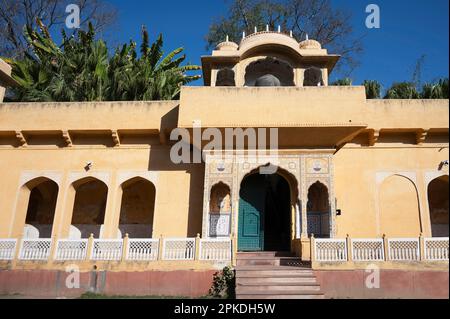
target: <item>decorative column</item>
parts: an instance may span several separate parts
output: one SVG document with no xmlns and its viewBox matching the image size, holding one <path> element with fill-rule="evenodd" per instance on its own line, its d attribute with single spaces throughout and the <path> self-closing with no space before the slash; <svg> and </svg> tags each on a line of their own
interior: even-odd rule
<svg viewBox="0 0 450 319">
<path fill-rule="evenodd" d="M 300 208 L 299 201 L 297 201 L 295 205 L 295 239 L 300 239 L 301 235 L 301 224 L 300 220 L 301 220 L 300 212 Z"/>
<path fill-rule="evenodd" d="M 300 201 L 300 205 L 301 227 L 301 237 L 302 239 L 306 239 L 308 238 L 308 234 L 307 211 L 307 193 L 308 191 L 306 185 L 306 158 L 302 155 L 301 162 L 301 177 L 300 175 L 301 180 Z"/>
</svg>

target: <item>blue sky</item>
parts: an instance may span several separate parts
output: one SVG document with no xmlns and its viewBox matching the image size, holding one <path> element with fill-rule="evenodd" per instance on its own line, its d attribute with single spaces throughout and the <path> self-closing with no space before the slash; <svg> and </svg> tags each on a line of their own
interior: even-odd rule
<svg viewBox="0 0 450 319">
<path fill-rule="evenodd" d="M 397 81 L 411 80 L 417 60 L 423 55 L 427 56 L 423 67 L 422 82 L 428 82 L 440 77 L 448 77 L 449 61 L 449 0 L 331 0 L 335 6 L 348 10 L 353 14 L 352 24 L 356 34 L 363 36 L 364 52 L 360 57 L 361 64 L 351 75 L 355 84 L 359 84 L 365 79 L 375 79 L 381 82 L 385 88 Z M 179 0 L 166 1 L 120 0 L 108 0 L 118 9 L 119 20 L 114 28 L 108 32 L 107 37 L 109 45 L 116 45 L 128 41 L 132 38 L 139 43 L 141 25 L 146 25 L 153 40 L 160 31 L 165 36 L 165 52 L 180 46 L 185 48 L 189 62 L 200 65 L 200 56 L 210 54 L 206 49 L 205 36 L 213 19 L 225 13 L 227 6 L 225 0 L 197 0 L 193 1 Z M 365 24 L 366 15 L 365 7 L 372 3 L 379 5 L 381 12 L 381 29 L 366 29 Z M 330 77 L 333 81 L 338 75 Z"/>
</svg>

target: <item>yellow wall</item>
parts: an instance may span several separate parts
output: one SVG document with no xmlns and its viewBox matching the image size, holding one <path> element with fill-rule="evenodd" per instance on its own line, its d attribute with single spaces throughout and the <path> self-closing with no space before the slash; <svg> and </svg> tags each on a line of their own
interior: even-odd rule
<svg viewBox="0 0 450 319">
<path fill-rule="evenodd" d="M 281 88 L 197 88 L 187 87 L 182 89 L 181 101 L 161 102 L 61 103 L 29 103 L 0 104 L 0 237 L 20 236 L 23 228 L 24 212 L 27 206 L 27 192 L 20 187 L 34 177 L 45 176 L 59 183 L 59 193 L 55 217 L 54 236 L 68 236 L 75 191 L 70 184 L 89 175 L 103 180 L 108 186 L 108 198 L 105 221 L 105 237 L 115 237 L 120 215 L 121 184 L 134 177 L 144 175 L 156 186 L 156 197 L 153 236 L 193 237 L 202 230 L 204 164 L 174 165 L 169 158 L 170 146 L 168 135 L 174 127 L 192 127 L 192 121 L 200 119 L 205 127 L 280 127 L 280 143 L 290 146 L 283 150 L 286 155 L 303 149 L 306 153 L 314 145 L 331 148 L 341 142 L 342 146 L 334 156 L 334 186 L 338 208 L 342 210 L 342 216 L 337 216 L 337 237 L 344 237 L 347 233 L 354 237 L 378 237 L 385 233 L 394 236 L 419 236 L 418 231 L 430 236 L 430 226 L 426 191 L 428 174 L 449 174 L 438 170 L 439 163 L 448 159 L 448 100 L 388 101 L 366 101 L 363 87 Z M 383 190 L 384 180 L 395 174 L 405 176 L 411 180 L 418 193 L 421 229 L 417 223 L 417 211 L 413 211 L 409 197 L 405 206 L 400 205 L 401 201 L 387 208 L 382 198 L 402 198 L 402 191 L 395 193 Z M 400 220 L 411 219 L 411 225 L 398 224 L 385 226 L 388 212 L 397 210 L 402 211 Z M 85 168 L 87 162 L 93 162 L 92 169 L 86 173 Z M 369 137 L 375 130 L 380 132 L 378 139 Z M 392 190 L 401 186 L 391 185 Z M 368 146 L 372 139 L 374 146 Z"/>
<path fill-rule="evenodd" d="M 188 167 L 175 167 L 170 164 L 168 157 L 168 148 L 155 149 L 150 151 L 149 147 L 112 149 L 98 147 L 55 149 L 50 148 L 46 149 L 41 147 L 32 149 L 18 149 L 0 148 L 0 165 L 1 169 L 0 192 L 0 238 L 21 236 L 24 220 L 11 231 L 11 224 L 14 220 L 18 200 L 18 190 L 22 186 L 24 179 L 34 176 L 45 175 L 55 178 L 60 185 L 55 221 L 58 226 L 54 231 L 59 236 L 67 236 L 71 218 L 71 206 L 66 196 L 70 187 L 69 176 L 75 173 L 81 177 L 102 174 L 106 176 L 108 188 L 108 202 L 105 222 L 108 228 L 106 237 L 114 237 L 113 233 L 114 225 L 118 225 L 120 209 L 120 197 L 116 199 L 116 195 L 119 191 L 119 185 L 117 181 L 118 173 L 129 172 L 131 178 L 143 172 L 155 172 L 156 197 L 154 225 L 154 236 L 192 237 L 201 231 L 201 223 L 203 184 L 204 173 L 202 165 L 192 165 Z M 83 168 L 88 161 L 93 161 L 93 169 L 89 172 L 85 172 Z M 25 201 L 24 210 L 27 205 L 27 198 Z"/>
<path fill-rule="evenodd" d="M 430 229 L 429 214 L 427 196 L 427 184 L 425 179 L 426 173 L 435 172 L 441 162 L 448 159 L 448 149 L 426 146 L 399 146 L 379 145 L 372 148 L 353 145 L 343 148 L 334 156 L 335 174 L 335 187 L 338 209 L 342 209 L 342 215 L 337 217 L 337 229 L 338 237 L 344 238 L 347 234 L 354 238 L 380 237 L 384 234 L 396 237 L 416 237 L 422 232 L 427 236 L 431 236 Z M 445 170 L 441 174 L 449 174 Z M 392 178 L 396 175 L 403 177 Z M 422 230 L 419 225 L 423 223 Z"/>
</svg>

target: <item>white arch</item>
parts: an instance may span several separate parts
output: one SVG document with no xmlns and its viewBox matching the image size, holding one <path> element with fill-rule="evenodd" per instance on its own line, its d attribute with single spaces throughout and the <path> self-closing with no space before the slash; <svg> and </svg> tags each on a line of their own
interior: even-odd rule
<svg viewBox="0 0 450 319">
<path fill-rule="evenodd" d="M 119 187 L 125 183 L 126 181 L 139 177 L 144 179 L 152 183 L 155 187 L 157 186 L 158 178 L 158 172 L 146 171 L 119 171 L 117 174 L 117 183 Z"/>
<path fill-rule="evenodd" d="M 91 172 L 93 173 L 87 172 L 70 172 L 68 178 L 68 185 L 71 185 L 78 181 L 82 180 L 86 178 L 94 178 L 103 182 L 108 188 L 110 187 L 110 183 L 111 175 L 109 172 Z"/>
<path fill-rule="evenodd" d="M 30 182 L 39 178 L 45 178 L 54 182 L 59 186 L 57 187 L 61 187 L 61 183 L 63 174 L 62 172 L 54 171 L 23 171 L 20 177 L 19 185 L 19 189 L 24 186 Z"/>
</svg>

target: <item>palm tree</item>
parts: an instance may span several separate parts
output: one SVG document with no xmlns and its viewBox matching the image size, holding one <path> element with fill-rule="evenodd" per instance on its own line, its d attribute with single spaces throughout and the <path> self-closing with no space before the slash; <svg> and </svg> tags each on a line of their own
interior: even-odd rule
<svg viewBox="0 0 450 319">
<path fill-rule="evenodd" d="M 409 82 L 401 82 L 399 83 L 394 83 L 391 87 L 387 92 L 385 98 L 386 99 L 420 99 L 420 94 L 417 90 L 414 84 Z"/>
<path fill-rule="evenodd" d="M 381 85 L 378 81 L 374 80 L 365 80 L 363 83 L 364 87 L 365 85 L 366 94 L 366 98 L 369 99 L 377 99 L 381 98 Z"/>
<path fill-rule="evenodd" d="M 449 82 L 448 78 L 444 79 L 440 79 L 437 83 L 431 84 L 425 84 L 423 87 L 421 95 L 423 99 L 448 99 L 449 97 Z"/>
<path fill-rule="evenodd" d="M 179 48 L 164 56 L 163 49 L 163 38 L 161 34 L 154 43 L 150 45 L 147 31 L 143 27 L 142 36 L 141 54 L 139 58 L 136 51 L 136 43 L 131 42 L 115 50 L 114 54 L 110 58 L 105 41 L 95 39 L 95 31 L 90 23 L 88 31 L 78 31 L 76 35 L 69 37 L 63 32 L 63 38 L 61 46 L 56 45 L 52 39 L 46 27 L 38 20 L 39 32 L 28 27 L 24 28 L 24 33 L 33 52 L 33 55 L 27 54 L 23 60 L 7 60 L 13 67 L 12 76 L 18 81 L 19 86 L 13 89 L 13 100 L 20 101 L 113 101 L 136 100 L 165 100 L 178 99 L 182 85 L 185 85 L 200 78 L 200 75 L 187 75 L 189 71 L 199 70 L 200 66 L 190 65 L 182 65 L 186 58 L 186 55 L 178 56 L 183 52 L 183 48 Z"/>
<path fill-rule="evenodd" d="M 352 79 L 351 79 L 347 77 L 347 78 L 340 79 L 335 81 L 336 82 L 331 83 L 332 86 L 351 86 L 353 82 Z"/>
</svg>

